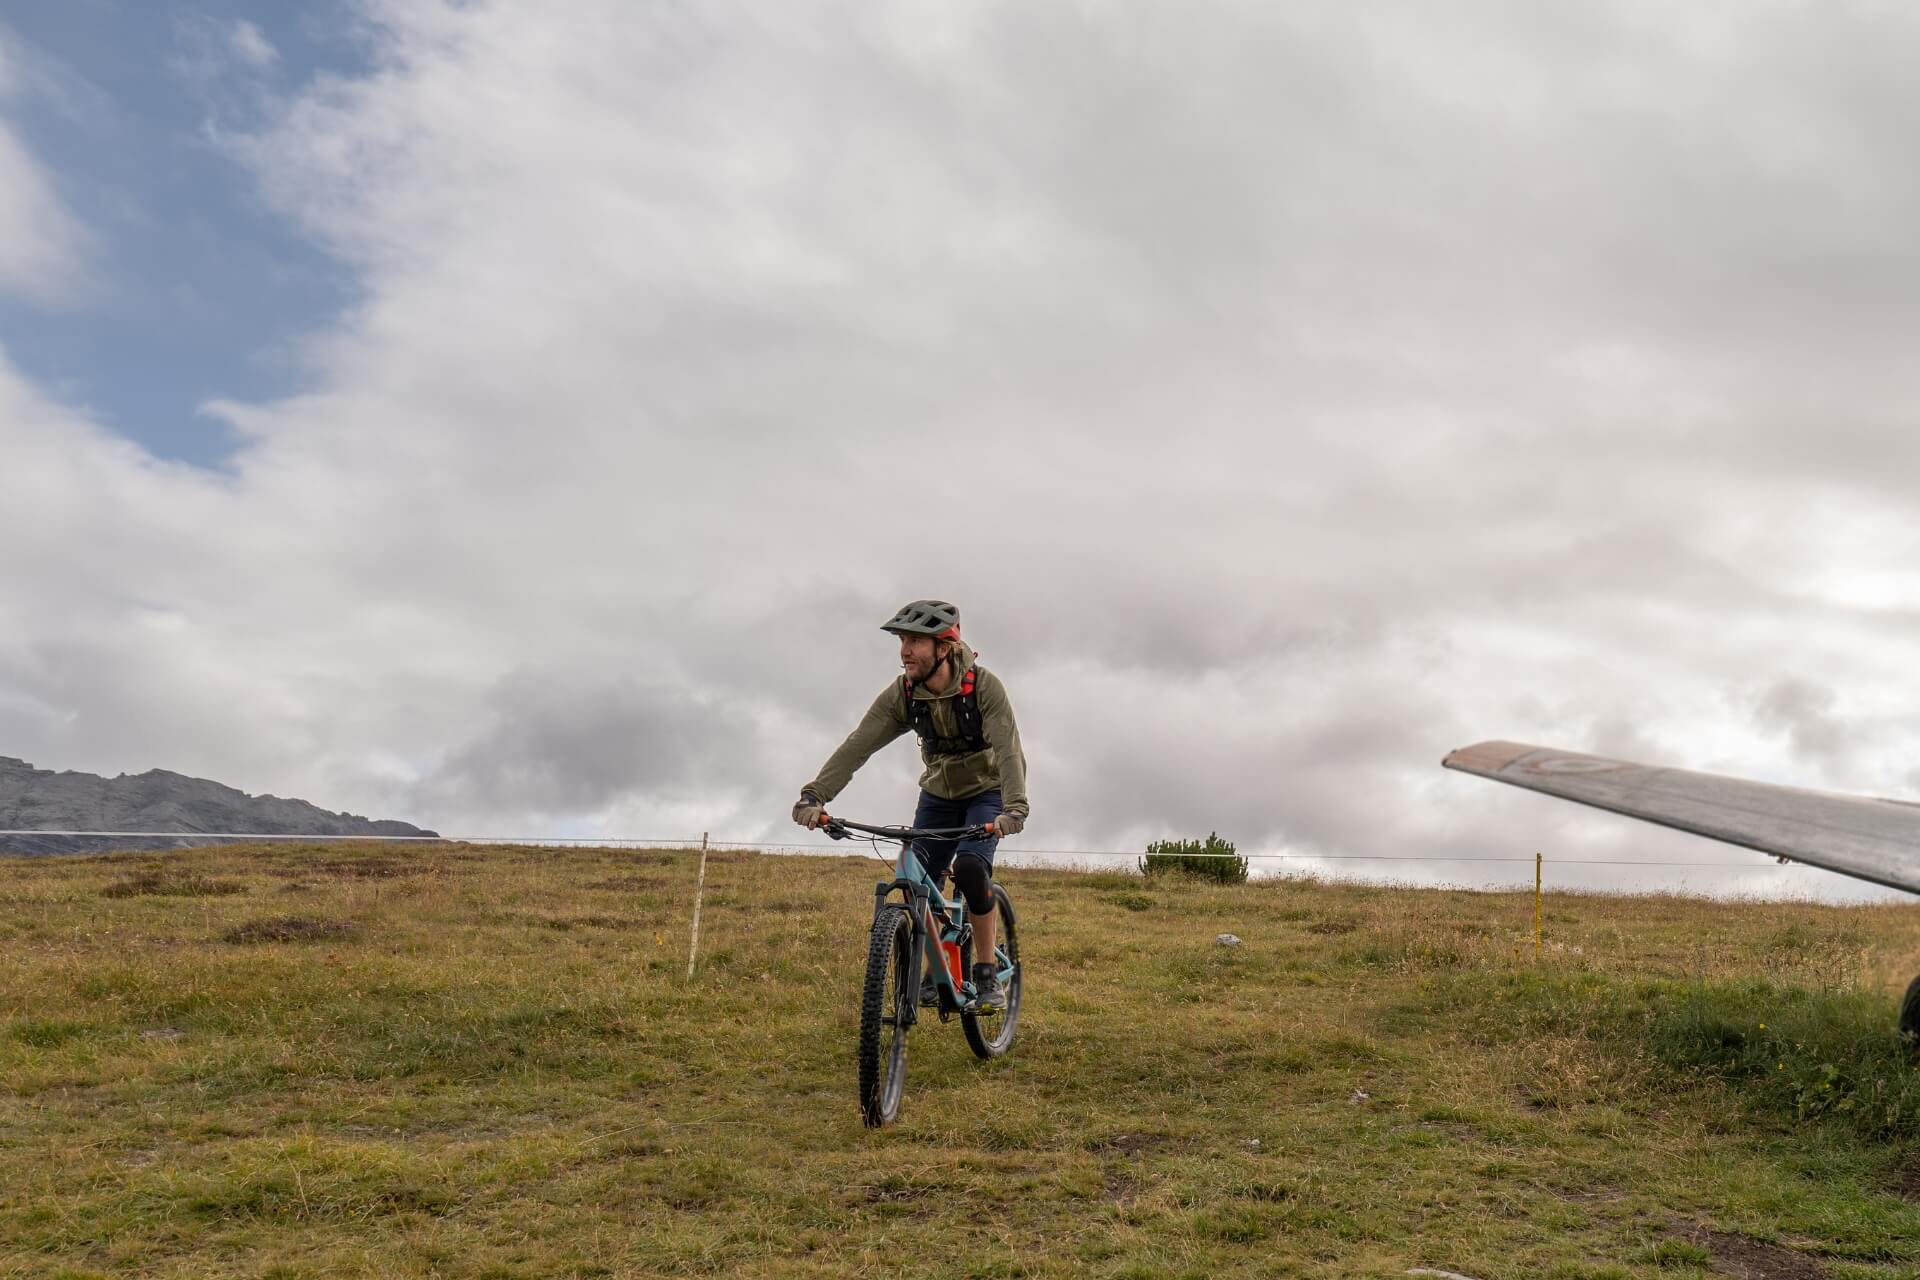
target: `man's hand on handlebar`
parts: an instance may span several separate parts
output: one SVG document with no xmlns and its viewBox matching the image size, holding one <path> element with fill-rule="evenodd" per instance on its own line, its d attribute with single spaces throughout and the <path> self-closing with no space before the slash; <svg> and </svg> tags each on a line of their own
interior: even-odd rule
<svg viewBox="0 0 1920 1280">
<path fill-rule="evenodd" d="M 796 823 L 810 830 L 817 829 L 827 820 L 828 816 L 823 803 L 809 793 L 802 793 L 800 800 L 793 806 L 792 817 Z"/>
<path fill-rule="evenodd" d="M 1003 837 L 1017 834 L 1024 829 L 1025 818 L 1018 814 L 1003 811 L 988 826 L 989 831 L 996 837 Z"/>
</svg>

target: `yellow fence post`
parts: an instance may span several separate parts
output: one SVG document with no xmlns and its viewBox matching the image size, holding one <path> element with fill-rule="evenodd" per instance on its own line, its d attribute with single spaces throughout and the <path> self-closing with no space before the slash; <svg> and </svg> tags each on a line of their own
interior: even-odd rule
<svg viewBox="0 0 1920 1280">
<path fill-rule="evenodd" d="M 702 854 L 696 888 L 696 894 L 692 916 L 690 950 L 687 977 L 692 978 L 695 971 L 699 933 L 700 918 L 709 841 L 709 833 L 703 833 L 702 842 Z"/>
<path fill-rule="evenodd" d="M 1536 851 L 1536 878 L 1534 910 L 1534 935 L 1536 960 L 1540 957 L 1542 942 L 1542 875 L 1543 855 Z"/>
</svg>

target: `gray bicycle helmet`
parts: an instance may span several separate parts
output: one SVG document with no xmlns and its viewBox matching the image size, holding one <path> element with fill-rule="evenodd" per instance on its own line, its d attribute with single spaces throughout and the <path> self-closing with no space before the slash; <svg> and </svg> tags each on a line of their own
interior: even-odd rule
<svg viewBox="0 0 1920 1280">
<path fill-rule="evenodd" d="M 959 612 L 953 604 L 941 600 L 922 599 L 905 605 L 881 629 L 892 633 L 926 635 L 939 639 L 957 639 L 959 635 Z"/>
</svg>

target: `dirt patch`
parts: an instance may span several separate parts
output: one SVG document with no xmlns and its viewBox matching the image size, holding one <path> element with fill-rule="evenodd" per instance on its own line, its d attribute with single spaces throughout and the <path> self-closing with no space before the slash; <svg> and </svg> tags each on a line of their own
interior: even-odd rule
<svg viewBox="0 0 1920 1280">
<path fill-rule="evenodd" d="M 938 1188 L 910 1185 L 870 1185 L 859 1188 L 857 1199 L 866 1203 L 908 1203 L 934 1197 L 940 1193 Z"/>
<path fill-rule="evenodd" d="M 625 930 L 641 928 L 646 923 L 638 919 L 605 915 L 584 915 L 586 916 L 548 918 L 544 922 L 547 927 L 559 931 L 568 931 L 575 928 L 591 928 Z"/>
<path fill-rule="evenodd" d="M 239 945 L 270 942 L 338 941 L 354 937 L 359 926 L 349 921 L 290 916 L 254 921 L 238 926 L 222 935 L 223 942 Z"/>
<path fill-rule="evenodd" d="M 1324 919 L 1305 926 L 1308 932 L 1321 935 L 1337 936 L 1353 932 L 1358 928 L 1357 922 L 1343 919 Z"/>
<path fill-rule="evenodd" d="M 1092 1141 L 1087 1148 L 1092 1152 L 1111 1153 L 1131 1156 L 1143 1151 L 1158 1149 L 1169 1145 L 1172 1141 L 1169 1136 L 1162 1134 L 1121 1133 Z"/>
<path fill-rule="evenodd" d="M 610 878 L 586 884 L 584 888 L 589 890 L 611 892 L 637 892 L 655 889 L 667 884 L 667 877 L 656 875 L 630 874 Z"/>
<path fill-rule="evenodd" d="M 1895 1171 L 1893 1186 L 1895 1194 L 1912 1203 L 1920 1203 L 1920 1156 L 1907 1161 Z"/>
<path fill-rule="evenodd" d="M 1826 1280 L 1830 1273 L 1819 1261 L 1786 1247 L 1762 1241 L 1739 1233 L 1692 1227 L 1676 1233 L 1678 1237 L 1708 1251 L 1714 1272 L 1740 1280 Z"/>
<path fill-rule="evenodd" d="M 1123 1164 L 1117 1164 L 1107 1168 L 1103 1174 L 1102 1199 L 1113 1204 L 1123 1206 L 1132 1204 L 1138 1197 L 1141 1185 L 1129 1167 Z"/>
<path fill-rule="evenodd" d="M 340 878 L 385 880 L 422 874 L 428 869 L 420 865 L 382 859 L 337 859 L 306 864 L 305 870 L 312 874 L 333 876 Z"/>
<path fill-rule="evenodd" d="M 112 884 L 101 890 L 101 896 L 109 898 L 125 898 L 139 896 L 203 897 L 236 895 L 247 892 L 247 886 L 237 881 L 225 880 L 194 874 L 173 873 L 162 870 L 142 873 Z"/>
<path fill-rule="evenodd" d="M 681 861 L 684 855 L 679 853 L 657 850 L 638 850 L 636 851 L 622 851 L 614 855 L 611 860 L 620 864 L 636 866 L 671 865 Z"/>
<path fill-rule="evenodd" d="M 1521 1106 L 1530 1110 L 1562 1110 L 1566 1105 L 1566 1100 L 1558 1096 L 1549 1088 L 1526 1084 L 1515 1085 L 1511 1092 L 1514 1099 Z"/>
<path fill-rule="evenodd" d="M 433 870 L 433 866 L 386 857 L 355 858 L 321 857 L 308 859 L 288 859 L 269 869 L 272 875 L 285 880 L 300 880 L 316 877 L 357 880 L 382 880 L 421 875 Z"/>
</svg>

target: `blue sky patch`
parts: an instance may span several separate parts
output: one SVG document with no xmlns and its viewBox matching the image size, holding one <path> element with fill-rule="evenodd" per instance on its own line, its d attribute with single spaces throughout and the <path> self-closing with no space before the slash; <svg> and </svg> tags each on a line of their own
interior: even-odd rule
<svg viewBox="0 0 1920 1280">
<path fill-rule="evenodd" d="M 366 69 L 369 51 L 363 26 L 342 0 L 199 0 L 64 0 L 12 7 L 0 25 L 0 38 L 20 84 L 0 109 L 54 181 L 61 197 L 92 237 L 91 281 L 67 300 L 0 296 L 0 345 L 43 389 L 164 458 L 218 467 L 236 445 L 231 430 L 199 409 L 209 399 L 265 401 L 300 390 L 309 374 L 299 351 L 302 337 L 324 327 L 354 299 L 357 279 L 263 204 L 252 177 L 212 139 L 217 132 L 250 133 L 269 121 L 275 105 L 320 73 L 353 74 Z"/>
</svg>

